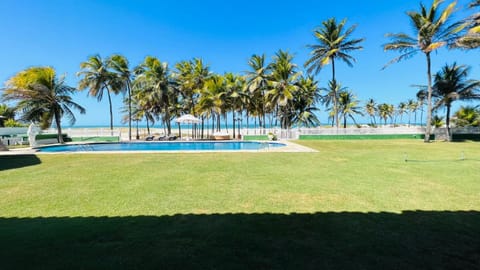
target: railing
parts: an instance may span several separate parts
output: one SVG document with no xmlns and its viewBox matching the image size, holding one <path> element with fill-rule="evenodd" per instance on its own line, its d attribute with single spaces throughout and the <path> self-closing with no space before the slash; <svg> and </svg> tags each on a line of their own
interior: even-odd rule
<svg viewBox="0 0 480 270">
<path fill-rule="evenodd" d="M 349 128 L 324 127 L 314 128 L 301 128 L 283 129 L 277 128 L 255 129 L 242 129 L 241 132 L 242 135 L 266 135 L 270 133 L 276 135 L 278 139 L 298 139 L 300 135 L 372 135 L 407 134 L 422 134 L 426 131 L 424 127 L 413 126 L 409 127 L 402 126 L 400 127 L 387 127 L 371 128 L 373 127 Z"/>
</svg>

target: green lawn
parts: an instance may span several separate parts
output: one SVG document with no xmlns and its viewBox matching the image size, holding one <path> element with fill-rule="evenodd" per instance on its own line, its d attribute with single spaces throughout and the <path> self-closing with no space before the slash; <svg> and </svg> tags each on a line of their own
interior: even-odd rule
<svg viewBox="0 0 480 270">
<path fill-rule="evenodd" d="M 0 156 L 0 269 L 147 269 L 447 269 L 479 269 L 480 262 L 480 143 L 425 143 L 416 140 L 297 141 L 320 151 L 316 153 L 216 153 L 194 154 L 123 154 Z"/>
</svg>

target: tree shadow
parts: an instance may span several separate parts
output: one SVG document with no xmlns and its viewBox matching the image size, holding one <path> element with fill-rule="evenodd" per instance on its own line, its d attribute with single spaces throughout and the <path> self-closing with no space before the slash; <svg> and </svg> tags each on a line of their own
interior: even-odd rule
<svg viewBox="0 0 480 270">
<path fill-rule="evenodd" d="M 169 216 L 87 217 L 0 218 L 0 263 L 3 269 L 480 269 L 480 211 L 437 212 L 433 211 L 407 211 L 400 214 L 392 213 L 357 213 L 353 212 L 301 214 L 216 214 L 208 215 L 180 214 Z"/>
<path fill-rule="evenodd" d="M 41 163 L 40 159 L 35 155 L 28 154 L 26 155 L 0 155 L 0 171 L 4 170 L 13 169 L 30 166 L 37 165 Z"/>
</svg>

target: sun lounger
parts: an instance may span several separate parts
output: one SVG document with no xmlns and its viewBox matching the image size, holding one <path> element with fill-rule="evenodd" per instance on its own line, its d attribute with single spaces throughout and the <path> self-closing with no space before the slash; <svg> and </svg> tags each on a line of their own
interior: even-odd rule
<svg viewBox="0 0 480 270">
<path fill-rule="evenodd" d="M 144 139 L 147 141 L 153 141 L 155 137 L 156 136 L 151 135 L 153 136 L 148 136 Z"/>
</svg>

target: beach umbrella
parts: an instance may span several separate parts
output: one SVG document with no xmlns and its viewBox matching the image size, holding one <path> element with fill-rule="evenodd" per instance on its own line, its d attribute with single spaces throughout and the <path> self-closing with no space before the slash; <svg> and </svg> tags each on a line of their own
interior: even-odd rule
<svg viewBox="0 0 480 270">
<path fill-rule="evenodd" d="M 196 124 L 201 122 L 201 120 L 190 114 L 187 114 L 180 117 L 175 120 L 177 123 L 190 124 Z M 181 134 L 181 131 L 180 132 Z"/>
</svg>

